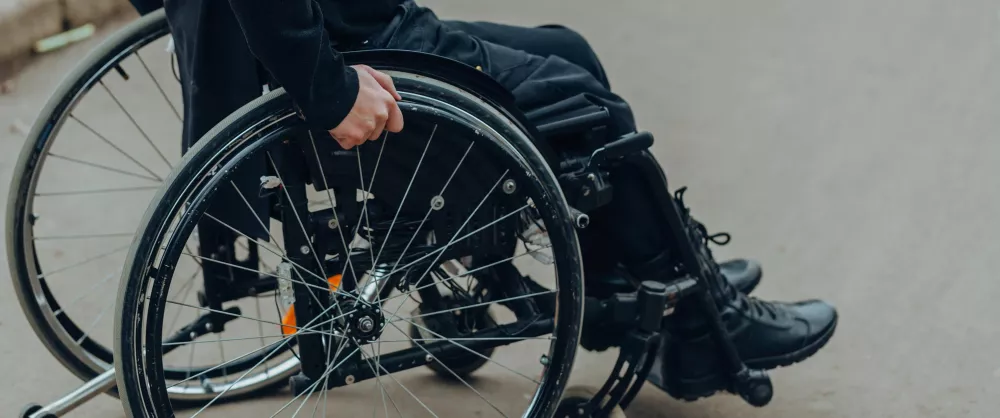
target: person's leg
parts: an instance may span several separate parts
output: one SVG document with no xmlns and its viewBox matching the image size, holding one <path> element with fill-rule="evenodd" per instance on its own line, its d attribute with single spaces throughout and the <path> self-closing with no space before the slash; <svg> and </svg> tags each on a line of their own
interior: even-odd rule
<svg viewBox="0 0 1000 418">
<path fill-rule="evenodd" d="M 836 324 L 836 313 L 832 307 L 819 301 L 790 304 L 765 302 L 749 298 L 737 291 L 723 277 L 701 238 L 675 242 L 678 231 L 669 231 L 665 215 L 654 196 L 668 192 L 661 172 L 659 176 L 644 172 L 636 166 L 626 165 L 611 174 L 616 196 L 600 217 L 592 217 L 592 227 L 600 220 L 610 234 L 622 262 L 641 273 L 641 280 L 667 280 L 680 261 L 676 249 L 693 242 L 712 266 L 712 275 L 706 278 L 706 284 L 739 353 L 751 367 L 770 368 L 804 360 L 825 344 Z M 441 23 L 431 12 L 408 1 L 406 5 L 407 15 L 387 46 L 441 55 L 480 68 L 512 92 L 519 107 L 527 111 L 576 97 L 582 97 L 597 105 L 607 108 L 611 115 L 611 138 L 636 130 L 634 120 L 627 102 L 609 90 L 588 71 L 558 56 L 542 57 L 486 41 Z M 670 365 L 680 365 L 671 376 L 685 383 L 710 378 L 714 389 L 718 390 L 716 376 L 720 371 L 717 352 L 707 334 L 707 319 L 697 305 L 681 304 L 668 322 L 677 342 L 670 356 Z M 691 220 L 685 233 L 696 234 L 702 229 Z M 688 397 L 685 387 L 675 392 Z"/>
<path fill-rule="evenodd" d="M 445 26 L 460 30 L 485 41 L 544 57 L 556 55 L 586 70 L 598 80 L 606 89 L 610 89 L 610 85 L 603 67 L 598 57 L 589 43 L 582 35 L 564 26 L 558 25 L 547 25 L 536 27 L 526 27 L 479 21 L 471 22 L 447 20 L 443 22 Z"/>
<path fill-rule="evenodd" d="M 603 67 L 599 59 L 587 40 L 580 34 L 564 26 L 558 25 L 547 25 L 539 27 L 526 27 L 479 21 L 472 22 L 445 20 L 443 26 L 461 31 L 490 43 L 496 44 L 543 57 L 558 56 L 584 69 L 600 82 L 604 88 L 610 90 L 610 85 Z M 741 292 L 748 294 L 758 285 L 762 277 L 762 267 L 756 260 L 740 259 L 731 259 L 719 263 L 725 277 Z"/>
</svg>

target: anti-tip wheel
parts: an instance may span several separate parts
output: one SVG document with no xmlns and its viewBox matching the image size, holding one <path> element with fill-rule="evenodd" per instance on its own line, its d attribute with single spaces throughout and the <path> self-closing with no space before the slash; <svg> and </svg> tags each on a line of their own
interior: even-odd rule
<svg viewBox="0 0 1000 418">
<path fill-rule="evenodd" d="M 32 418 L 34 414 L 43 409 L 43 406 L 35 403 L 29 403 L 22 408 L 18 416 L 20 418 Z M 33 417 L 36 418 L 57 418 L 55 414 L 47 413 L 41 416 Z"/>
<path fill-rule="evenodd" d="M 569 418 L 582 417 L 579 411 L 581 405 L 591 400 L 597 393 L 599 389 L 591 386 L 571 386 L 565 390 L 559 407 L 555 416 L 557 418 Z M 617 404 L 606 417 L 592 417 L 595 418 L 627 418 L 624 410 Z"/>
</svg>

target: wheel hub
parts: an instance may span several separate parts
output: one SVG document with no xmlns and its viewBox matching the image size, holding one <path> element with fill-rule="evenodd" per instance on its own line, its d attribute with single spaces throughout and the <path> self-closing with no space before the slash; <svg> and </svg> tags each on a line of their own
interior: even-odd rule
<svg viewBox="0 0 1000 418">
<path fill-rule="evenodd" d="M 345 327 L 345 332 L 348 337 L 357 340 L 358 343 L 369 343 L 377 340 L 380 336 L 386 324 L 385 318 L 378 306 L 361 301 L 358 301 L 357 306 L 353 306 L 353 301 L 346 306 L 356 311 L 347 316 Z"/>
</svg>

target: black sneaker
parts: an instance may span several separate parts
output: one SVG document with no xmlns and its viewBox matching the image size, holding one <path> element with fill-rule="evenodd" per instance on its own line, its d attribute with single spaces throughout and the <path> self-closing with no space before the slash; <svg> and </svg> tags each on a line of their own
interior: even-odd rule
<svg viewBox="0 0 1000 418">
<path fill-rule="evenodd" d="M 689 217 L 683 204 L 683 188 L 674 196 L 688 227 L 690 237 L 695 246 L 698 256 L 711 272 L 707 283 L 728 333 L 744 362 L 752 369 L 770 369 L 793 364 L 805 360 L 825 345 L 833 335 L 838 317 L 834 307 L 822 301 L 812 300 L 793 303 L 769 302 L 750 297 L 732 285 L 713 258 L 707 244 L 712 241 L 702 225 Z M 692 400 L 710 395 L 730 388 L 729 376 L 722 361 L 719 348 L 710 335 L 706 319 L 694 300 L 684 300 L 667 322 L 669 338 L 662 351 L 657 375 L 651 375 L 650 382 L 660 387 L 676 398 Z"/>
</svg>

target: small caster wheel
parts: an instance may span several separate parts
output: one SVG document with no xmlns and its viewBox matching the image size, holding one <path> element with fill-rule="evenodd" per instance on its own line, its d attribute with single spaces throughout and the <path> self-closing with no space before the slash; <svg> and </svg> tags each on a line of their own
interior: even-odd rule
<svg viewBox="0 0 1000 418">
<path fill-rule="evenodd" d="M 19 418 L 29 418 L 33 414 L 43 408 L 42 406 L 34 403 L 31 403 L 24 406 L 19 414 Z"/>
<path fill-rule="evenodd" d="M 43 409 L 43 406 L 34 403 L 30 403 L 22 408 L 18 416 L 20 418 L 32 418 L 33 414 L 34 414 Z M 57 418 L 55 414 L 47 413 L 35 418 Z"/>
<path fill-rule="evenodd" d="M 623 409 L 617 404 L 606 417 L 599 417 L 586 415 L 583 406 L 590 402 L 598 391 L 598 388 L 587 386 L 573 386 L 566 389 L 554 416 L 556 418 L 627 418 Z"/>
</svg>

